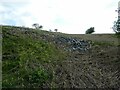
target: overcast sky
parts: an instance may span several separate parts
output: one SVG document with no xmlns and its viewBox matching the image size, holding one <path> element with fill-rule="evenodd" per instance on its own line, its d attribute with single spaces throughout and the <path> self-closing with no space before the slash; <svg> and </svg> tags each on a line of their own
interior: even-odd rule
<svg viewBox="0 0 120 90">
<path fill-rule="evenodd" d="M 58 29 L 59 32 L 68 33 L 80 34 L 84 34 L 87 29 L 91 27 L 95 27 L 95 32 L 98 33 L 113 33 L 113 31 L 111 28 L 113 25 L 114 20 L 116 20 L 117 14 L 118 13 L 114 11 L 118 8 L 118 1 L 120 0 L 0 0 L 0 24 L 11 25 L 22 26 L 31 27 L 33 23 L 38 23 L 41 25 L 43 25 L 43 29 L 50 30 L 48 29 L 55 30 L 53 29 Z"/>
</svg>

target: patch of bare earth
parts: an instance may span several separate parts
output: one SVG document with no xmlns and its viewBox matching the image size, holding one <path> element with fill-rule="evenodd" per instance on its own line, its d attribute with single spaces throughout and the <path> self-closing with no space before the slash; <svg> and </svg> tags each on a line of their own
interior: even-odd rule
<svg viewBox="0 0 120 90">
<path fill-rule="evenodd" d="M 58 87 L 71 88 L 71 87 L 78 88 L 120 88 L 120 62 L 119 49 L 120 47 L 114 46 L 106 46 L 94 45 L 89 51 L 89 52 L 83 54 L 79 52 L 70 52 L 68 56 L 67 55 L 67 60 L 62 61 L 64 62 L 57 63 L 54 69 L 54 76 L 55 78 L 53 80 L 54 83 L 53 84 L 54 87 Z"/>
</svg>

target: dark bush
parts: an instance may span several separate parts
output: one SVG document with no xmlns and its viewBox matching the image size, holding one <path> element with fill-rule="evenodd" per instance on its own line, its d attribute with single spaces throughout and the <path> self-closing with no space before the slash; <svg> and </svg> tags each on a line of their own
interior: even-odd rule
<svg viewBox="0 0 120 90">
<path fill-rule="evenodd" d="M 58 30 L 59 29 L 55 29 L 53 30 L 57 32 Z"/>
<path fill-rule="evenodd" d="M 42 29 L 43 27 L 44 26 L 37 24 L 39 23 L 33 23 L 35 24 L 31 25 L 37 29 Z"/>
<path fill-rule="evenodd" d="M 114 31 L 116 34 L 120 34 L 120 19 L 116 20 L 118 21 L 114 21 L 114 23 L 113 27 L 112 27 Z"/>
<path fill-rule="evenodd" d="M 95 32 L 94 29 L 94 27 L 89 28 L 85 33 L 88 34 L 90 34 L 94 32 Z"/>
</svg>

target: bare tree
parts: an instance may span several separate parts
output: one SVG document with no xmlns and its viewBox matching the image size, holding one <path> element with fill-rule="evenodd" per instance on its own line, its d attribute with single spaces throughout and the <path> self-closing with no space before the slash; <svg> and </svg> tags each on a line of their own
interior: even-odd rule
<svg viewBox="0 0 120 90">
<path fill-rule="evenodd" d="M 39 24 L 37 23 L 33 23 L 35 24 L 31 25 L 37 29 L 39 28 Z"/>
</svg>

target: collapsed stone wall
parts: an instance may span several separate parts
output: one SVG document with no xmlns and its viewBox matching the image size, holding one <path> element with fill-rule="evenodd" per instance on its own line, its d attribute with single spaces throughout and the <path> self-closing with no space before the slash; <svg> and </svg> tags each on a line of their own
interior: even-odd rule
<svg viewBox="0 0 120 90">
<path fill-rule="evenodd" d="M 91 41 L 83 40 L 84 39 L 71 38 L 59 36 L 60 37 L 56 37 L 54 41 L 54 43 L 61 45 L 66 45 L 67 47 L 66 46 L 65 50 L 70 51 L 74 51 L 85 52 L 91 49 L 91 46 L 92 42 Z"/>
</svg>

